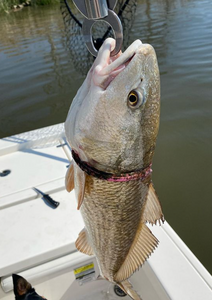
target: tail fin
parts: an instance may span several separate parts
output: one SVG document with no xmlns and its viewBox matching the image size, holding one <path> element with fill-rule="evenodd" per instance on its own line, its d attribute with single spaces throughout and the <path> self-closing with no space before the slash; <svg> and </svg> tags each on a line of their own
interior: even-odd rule
<svg viewBox="0 0 212 300">
<path fill-rule="evenodd" d="M 122 281 L 123 282 L 117 284 L 122 290 L 134 300 L 142 300 L 142 298 L 138 295 L 136 291 L 134 291 L 132 286 L 130 282 L 127 280 L 126 280 Z"/>
</svg>

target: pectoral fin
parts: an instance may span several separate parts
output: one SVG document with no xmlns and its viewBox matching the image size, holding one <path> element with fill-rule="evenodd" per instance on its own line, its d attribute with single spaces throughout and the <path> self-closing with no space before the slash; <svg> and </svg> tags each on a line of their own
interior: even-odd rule
<svg viewBox="0 0 212 300">
<path fill-rule="evenodd" d="M 85 228 L 79 233 L 79 235 L 75 243 L 76 247 L 79 251 L 83 253 L 91 256 L 92 254 L 93 256 L 93 250 L 89 242 L 87 231 Z"/>
<path fill-rule="evenodd" d="M 158 244 L 158 240 L 156 238 L 145 224 L 141 222 L 138 229 L 134 240 L 126 258 L 118 272 L 115 274 L 114 278 L 116 282 L 121 282 L 125 280 L 131 276 L 144 262 L 150 255 Z"/>
<path fill-rule="evenodd" d="M 74 168 L 73 163 L 72 161 L 66 173 L 65 180 L 65 186 L 67 191 L 70 192 L 74 189 Z"/>
<path fill-rule="evenodd" d="M 150 183 L 146 201 L 142 217 L 143 222 L 148 222 L 152 224 L 156 224 L 158 220 L 159 224 L 160 224 L 160 221 L 164 222 L 164 217 L 161 206 L 160 202 L 158 199 L 157 195 L 153 186 L 152 183 Z"/>
<path fill-rule="evenodd" d="M 84 198 L 85 189 L 86 173 L 80 169 L 76 163 L 74 165 L 74 176 L 75 188 L 75 192 L 78 204 L 77 209 L 79 210 L 83 202 Z"/>
<path fill-rule="evenodd" d="M 133 300 L 142 300 L 141 298 L 133 288 L 131 284 L 128 280 L 126 280 L 122 282 L 117 285 L 126 293 L 124 294 L 128 294 Z"/>
</svg>

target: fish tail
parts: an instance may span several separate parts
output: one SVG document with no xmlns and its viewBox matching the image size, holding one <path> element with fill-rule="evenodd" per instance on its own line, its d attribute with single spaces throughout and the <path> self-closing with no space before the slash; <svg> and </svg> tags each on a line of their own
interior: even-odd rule
<svg viewBox="0 0 212 300">
<path fill-rule="evenodd" d="M 142 300 L 142 299 L 133 288 L 131 284 L 128 280 L 126 280 L 122 281 L 123 282 L 117 284 L 122 290 L 134 300 Z"/>
</svg>

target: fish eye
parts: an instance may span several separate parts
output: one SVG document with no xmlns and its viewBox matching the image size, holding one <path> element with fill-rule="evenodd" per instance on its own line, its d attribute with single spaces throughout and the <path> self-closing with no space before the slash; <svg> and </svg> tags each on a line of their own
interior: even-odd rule
<svg viewBox="0 0 212 300">
<path fill-rule="evenodd" d="M 134 90 L 130 92 L 128 96 L 128 103 L 129 107 L 134 108 L 136 108 L 145 102 L 144 99 L 144 97 L 143 93 L 142 93 L 138 91 Z"/>
<path fill-rule="evenodd" d="M 131 107 L 135 107 L 137 104 L 139 100 L 139 96 L 137 92 L 135 91 L 131 91 L 128 96 L 128 102 Z"/>
</svg>

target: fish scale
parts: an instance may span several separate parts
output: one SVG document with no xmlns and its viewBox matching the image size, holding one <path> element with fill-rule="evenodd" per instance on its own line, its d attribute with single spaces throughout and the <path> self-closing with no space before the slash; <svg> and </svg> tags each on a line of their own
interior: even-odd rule
<svg viewBox="0 0 212 300">
<path fill-rule="evenodd" d="M 100 267 L 103 272 L 104 276 L 114 282 L 114 276 L 117 272 L 122 264 L 129 250 L 136 233 L 141 217 L 142 209 L 142 205 L 145 199 L 148 189 L 147 185 L 139 181 L 134 181 L 122 183 L 118 182 L 109 182 L 97 179 L 91 176 L 87 176 L 86 184 L 89 188 L 85 190 L 84 200 L 81 209 L 81 213 L 85 222 L 85 225 L 88 232 L 91 244 L 98 259 Z M 110 270 L 108 270 L 108 266 L 110 266 Z"/>
</svg>

